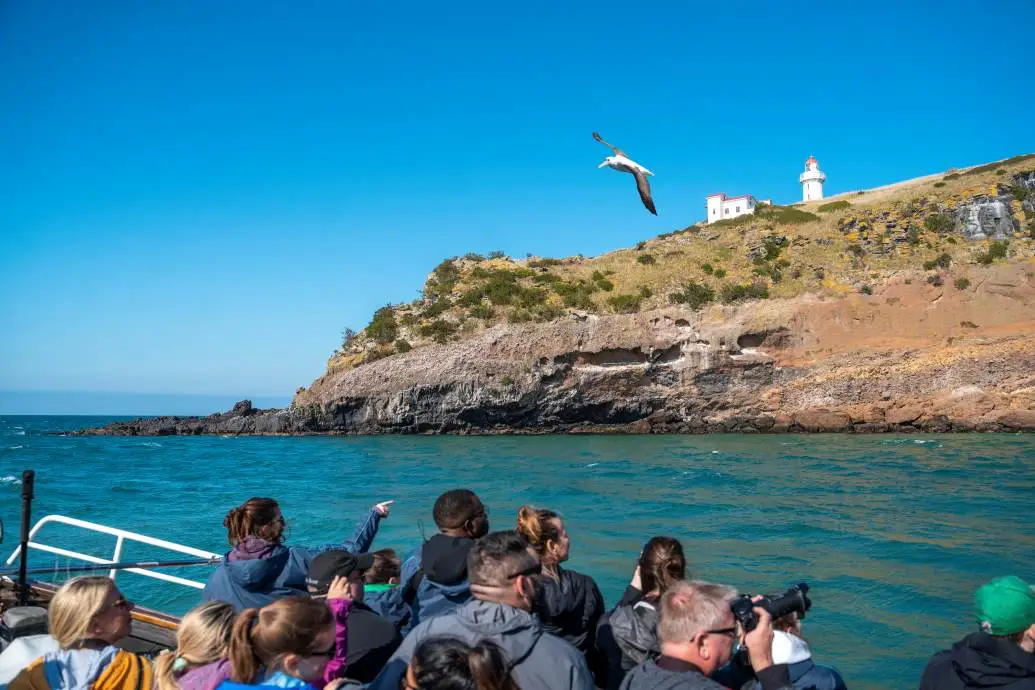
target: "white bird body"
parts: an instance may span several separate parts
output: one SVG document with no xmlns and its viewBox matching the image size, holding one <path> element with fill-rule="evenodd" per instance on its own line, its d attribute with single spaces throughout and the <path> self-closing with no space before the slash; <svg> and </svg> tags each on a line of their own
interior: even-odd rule
<svg viewBox="0 0 1035 690">
<path fill-rule="evenodd" d="M 598 168 L 609 167 L 615 170 L 632 174 L 636 181 L 637 189 L 642 202 L 650 213 L 657 215 L 655 205 L 651 196 L 650 186 L 647 180 L 647 176 L 654 176 L 654 173 L 630 158 L 621 150 L 603 140 L 598 133 L 594 132 L 593 138 L 611 149 L 614 155 L 605 158 Z"/>
<path fill-rule="evenodd" d="M 619 171 L 633 173 L 637 171 L 650 176 L 655 174 L 640 164 L 623 155 L 607 156 L 604 161 L 597 167 L 604 167 L 606 166 Z"/>
</svg>

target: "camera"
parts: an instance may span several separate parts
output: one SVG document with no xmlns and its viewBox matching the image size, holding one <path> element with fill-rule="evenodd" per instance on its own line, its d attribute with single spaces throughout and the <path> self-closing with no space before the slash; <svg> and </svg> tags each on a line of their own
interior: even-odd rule
<svg viewBox="0 0 1035 690">
<path fill-rule="evenodd" d="M 765 596 L 757 602 L 752 602 L 751 597 L 747 595 L 741 595 L 730 602 L 730 608 L 745 632 L 749 632 L 755 628 L 758 622 L 758 618 L 753 609 L 757 607 L 765 609 L 775 619 L 796 611 L 801 619 L 811 607 L 811 601 L 808 596 L 809 587 L 808 583 L 800 583 L 788 589 L 784 594 L 777 596 Z"/>
</svg>

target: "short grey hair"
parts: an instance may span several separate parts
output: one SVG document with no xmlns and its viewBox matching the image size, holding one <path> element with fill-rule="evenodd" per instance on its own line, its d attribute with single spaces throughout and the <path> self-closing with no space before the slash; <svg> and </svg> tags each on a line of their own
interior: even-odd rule
<svg viewBox="0 0 1035 690">
<path fill-rule="evenodd" d="M 663 643 L 683 643 L 689 641 L 701 633 L 723 627 L 730 611 L 730 601 L 738 595 L 736 589 L 723 585 L 696 580 L 692 581 L 677 581 L 665 592 L 660 601 L 659 621 L 657 626 L 658 638 Z"/>
</svg>

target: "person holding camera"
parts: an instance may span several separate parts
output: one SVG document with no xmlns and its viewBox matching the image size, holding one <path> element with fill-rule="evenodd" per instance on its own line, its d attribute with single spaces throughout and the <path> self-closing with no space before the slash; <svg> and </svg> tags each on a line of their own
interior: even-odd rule
<svg viewBox="0 0 1035 690">
<path fill-rule="evenodd" d="M 753 627 L 742 635 L 731 605 L 737 597 L 736 590 L 726 586 L 699 581 L 681 581 L 671 586 L 661 598 L 657 632 L 662 656 L 639 664 L 627 674 L 620 686 L 621 690 L 725 690 L 723 686 L 709 677 L 731 660 L 738 636 L 747 649 L 751 665 L 763 690 L 793 690 L 786 664 L 774 664 L 772 656 L 773 631 L 771 614 L 764 608 L 755 606 L 751 611 Z"/>
<path fill-rule="evenodd" d="M 846 686 L 838 671 L 831 667 L 816 664 L 812 659 L 812 651 L 810 645 L 803 639 L 801 616 L 799 612 L 793 611 L 773 620 L 774 636 L 772 648 L 773 660 L 776 664 L 787 664 L 791 681 L 796 690 L 846 690 Z M 743 684 L 733 685 L 743 690 L 759 690 L 760 686 L 748 667 L 743 672 L 750 680 Z M 738 666 L 738 660 L 734 660 L 732 666 Z"/>
</svg>

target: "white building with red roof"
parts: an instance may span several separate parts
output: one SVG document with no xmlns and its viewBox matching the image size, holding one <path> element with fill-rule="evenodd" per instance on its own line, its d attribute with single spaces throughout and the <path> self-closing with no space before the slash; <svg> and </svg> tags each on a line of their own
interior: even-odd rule
<svg viewBox="0 0 1035 690">
<path fill-rule="evenodd" d="M 749 194 L 732 197 L 728 197 L 723 193 L 708 195 L 706 204 L 707 214 L 707 224 L 722 220 L 726 220 L 748 214 L 752 214 L 759 203 L 754 196 Z M 762 203 L 772 203 L 767 200 Z"/>
</svg>

